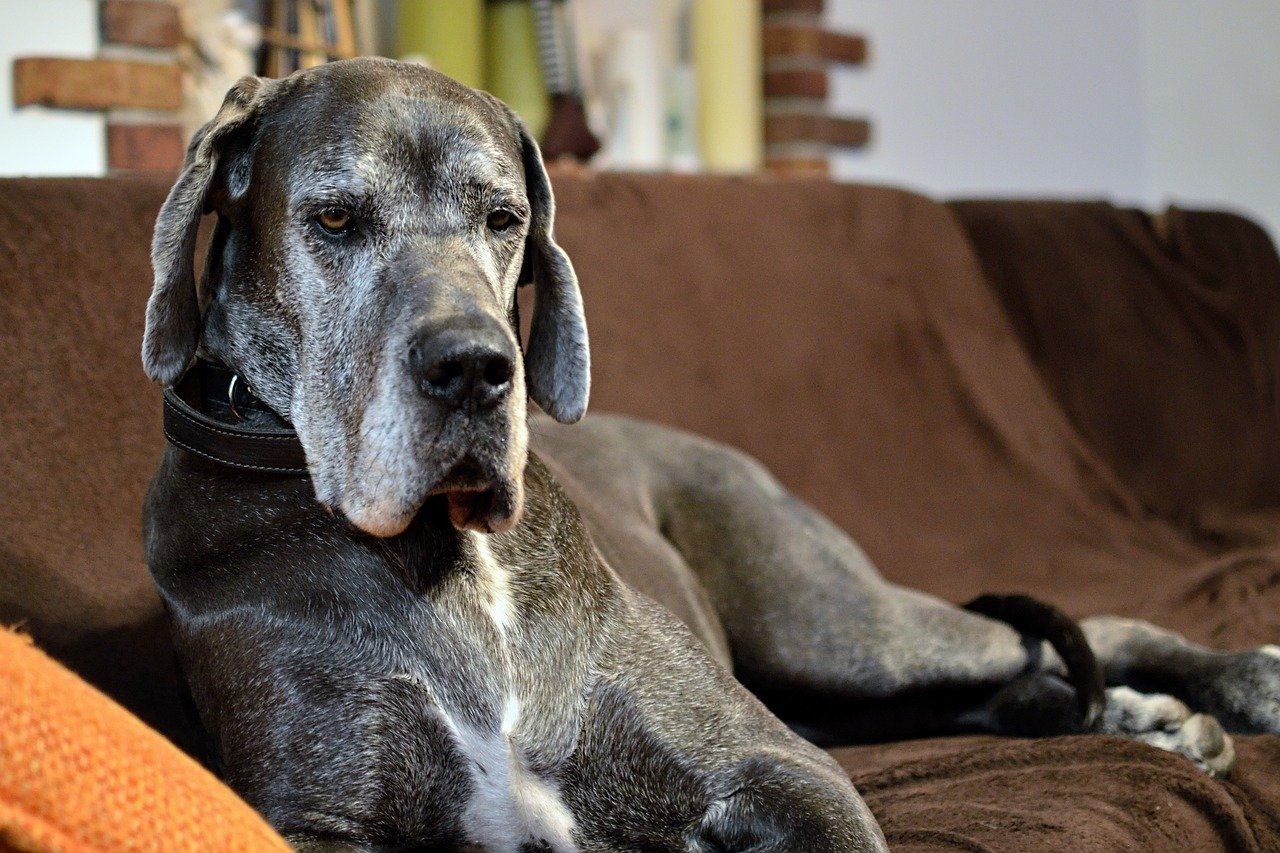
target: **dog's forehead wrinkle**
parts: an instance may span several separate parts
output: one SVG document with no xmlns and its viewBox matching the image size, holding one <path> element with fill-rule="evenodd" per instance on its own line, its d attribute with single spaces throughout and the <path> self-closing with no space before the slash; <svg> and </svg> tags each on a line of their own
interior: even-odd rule
<svg viewBox="0 0 1280 853">
<path fill-rule="evenodd" d="M 335 201 L 347 197 L 358 197 L 368 194 L 376 184 L 377 170 L 364 167 L 358 155 L 327 155 L 322 163 L 296 165 L 290 181 L 291 193 L 290 201 L 294 204 L 316 198 L 332 197 Z"/>
<path fill-rule="evenodd" d="M 428 152 L 437 158 L 447 155 L 464 157 L 474 151 L 486 151 L 493 160 L 518 160 L 518 152 L 511 142 L 510 134 L 488 115 L 489 109 L 476 110 L 477 103 L 483 103 L 475 93 L 465 89 L 450 96 L 431 89 L 414 88 L 385 91 L 379 97 L 350 105 L 345 125 L 356 130 L 350 136 L 358 142 L 389 152 Z"/>
<path fill-rule="evenodd" d="M 436 89 L 403 91 L 387 89 L 367 98 L 334 104 L 322 87 L 310 87 L 289 102 L 263 126 L 279 159 L 287 162 L 293 188 L 301 183 L 328 182 L 339 188 L 355 180 L 380 189 L 403 190 L 415 177 L 446 186 L 464 183 L 501 184 L 505 193 L 523 192 L 523 175 L 516 152 L 500 128 L 479 119 L 470 101 L 476 97 L 462 92 L 443 98 Z M 299 134 L 298 126 L 308 127 L 308 133 Z"/>
<path fill-rule="evenodd" d="M 457 104 L 428 101 L 413 96 L 402 103 L 381 104 L 387 111 L 379 110 L 367 117 L 370 124 L 369 131 L 358 136 L 366 142 L 368 152 L 382 161 L 393 160 L 409 174 L 428 175 L 439 181 L 462 184 L 501 184 L 513 191 L 523 189 L 523 175 L 518 152 L 511 143 L 509 135 L 487 122 L 478 121 L 473 108 L 462 108 Z"/>
</svg>

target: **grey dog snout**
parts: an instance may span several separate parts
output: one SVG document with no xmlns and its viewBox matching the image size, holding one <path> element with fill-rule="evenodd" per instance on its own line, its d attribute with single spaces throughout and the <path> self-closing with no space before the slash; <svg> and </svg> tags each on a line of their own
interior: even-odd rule
<svg viewBox="0 0 1280 853">
<path fill-rule="evenodd" d="M 416 384 L 423 394 L 449 409 L 461 409 L 471 412 L 493 407 L 509 394 L 515 369 L 516 352 L 510 338 L 497 323 L 486 319 L 467 318 L 442 326 L 436 325 L 416 331 L 409 344 L 408 363 Z"/>
</svg>

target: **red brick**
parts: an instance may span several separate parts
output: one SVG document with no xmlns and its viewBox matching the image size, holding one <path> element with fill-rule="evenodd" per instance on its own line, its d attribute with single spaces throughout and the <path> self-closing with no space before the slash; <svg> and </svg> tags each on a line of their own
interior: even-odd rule
<svg viewBox="0 0 1280 853">
<path fill-rule="evenodd" d="M 823 143 L 838 147 L 863 147 L 869 142 L 871 130 L 870 122 L 864 119 L 839 118 L 817 113 L 785 113 L 765 116 L 765 144 L 799 142 L 810 142 Z"/>
<path fill-rule="evenodd" d="M 766 70 L 764 77 L 764 92 L 766 98 L 793 97 L 824 98 L 828 93 L 828 76 L 825 69 Z"/>
<path fill-rule="evenodd" d="M 105 42 L 160 48 L 175 48 L 181 42 L 182 32 L 177 7 L 167 2 L 153 2 L 149 0 L 104 0 L 100 5 L 100 19 L 102 38 Z"/>
<path fill-rule="evenodd" d="M 26 58 L 14 59 L 14 106 L 37 105 L 95 110 L 113 108 L 176 110 L 182 105 L 181 67 L 176 63 L 152 63 L 115 59 Z"/>
<path fill-rule="evenodd" d="M 803 57 L 820 59 L 849 64 L 861 64 L 866 61 L 868 50 L 867 39 L 862 36 L 830 32 L 814 25 L 765 23 L 762 29 L 763 52 L 766 58 L 783 57 Z"/>
<path fill-rule="evenodd" d="M 148 124 L 110 124 L 107 129 L 107 156 L 109 168 L 113 170 L 133 170 L 175 172 L 180 169 L 185 155 L 184 135 L 181 127 L 176 124 L 152 123 Z"/>
</svg>

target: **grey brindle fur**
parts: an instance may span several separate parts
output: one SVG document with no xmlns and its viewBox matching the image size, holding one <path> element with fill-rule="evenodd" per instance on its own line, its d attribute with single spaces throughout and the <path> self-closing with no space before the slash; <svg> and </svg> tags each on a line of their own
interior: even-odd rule
<svg viewBox="0 0 1280 853">
<path fill-rule="evenodd" d="M 630 420 L 597 416 L 569 428 L 542 417 L 526 419 L 526 393 L 558 422 L 576 422 L 588 406 L 588 345 L 578 286 L 569 260 L 554 242 L 552 193 L 534 141 L 502 103 L 426 69 L 380 60 L 348 60 L 278 80 L 243 79 L 190 146 L 185 169 L 159 215 L 153 249 L 157 285 L 148 307 L 143 361 L 150 376 L 172 385 L 197 351 L 236 370 L 265 404 L 298 429 L 311 478 L 237 474 L 170 447 L 145 507 L 148 559 L 171 616 L 179 661 L 227 781 L 299 847 L 321 849 L 882 851 L 878 825 L 836 764 L 792 729 L 821 742 L 969 730 L 1052 735 L 1086 728 L 1054 654 L 1002 624 L 885 582 L 845 534 L 790 496 L 751 458 L 699 438 Z M 1181 752 L 1214 773 L 1229 770 L 1233 750 L 1211 713 L 1239 731 L 1280 731 L 1280 655 L 1274 646 L 1243 653 L 1215 653 L 1144 623 L 1103 617 L 1083 623 L 1109 679 L 1107 711 L 1089 730 L 1124 734 Z M 533 278 L 536 310 L 524 360 L 513 324 L 514 295 L 522 270 Z M 218 216 L 201 288 L 194 281 L 195 231 L 204 212 Z M 440 374 L 440 351 L 469 366 L 467 396 L 452 398 L 459 377 Z M 316 217 L 336 208 L 350 213 L 347 230 L 327 232 Z"/>
</svg>

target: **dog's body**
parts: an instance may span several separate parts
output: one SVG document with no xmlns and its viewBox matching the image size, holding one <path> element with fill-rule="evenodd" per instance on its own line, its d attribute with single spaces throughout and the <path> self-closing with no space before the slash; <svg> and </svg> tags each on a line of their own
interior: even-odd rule
<svg viewBox="0 0 1280 853">
<path fill-rule="evenodd" d="M 232 474 L 183 450 L 171 450 L 149 501 L 149 516 L 157 526 L 185 529 L 175 553 L 150 552 L 174 615 L 176 640 L 194 695 L 230 783 L 288 836 L 339 839 L 377 846 L 451 849 L 471 843 L 488 850 L 736 849 L 741 834 L 767 830 L 806 850 L 861 850 L 860 837 L 874 838 L 874 824 L 833 762 L 773 719 L 668 613 L 622 584 L 597 556 L 576 512 L 535 455 L 525 470 L 527 512 L 539 522 L 494 535 L 454 530 L 439 499 L 394 540 L 372 539 L 333 521 L 313 500 L 307 480 Z M 805 802 L 805 807 L 760 819 L 758 797 Z M 688 685 L 698 685 L 699 697 L 685 697 Z"/>
<path fill-rule="evenodd" d="M 1089 720 L 1053 651 L 1002 623 L 886 583 L 844 533 L 785 492 L 756 462 L 723 446 L 651 425 L 600 416 L 571 427 L 525 418 L 525 390 L 558 421 L 576 421 L 586 409 L 588 350 L 576 279 L 552 237 L 553 203 L 534 143 L 501 104 L 422 68 L 370 60 L 332 64 L 279 82 L 244 80 L 198 138 L 158 223 L 144 362 L 153 378 L 175 385 L 196 351 L 233 369 L 263 402 L 261 410 L 206 409 L 207 431 L 296 426 L 308 477 L 229 467 L 174 437 L 147 499 L 148 560 L 171 614 L 179 660 L 228 781 L 299 845 L 321 848 L 548 850 L 879 850 L 885 845 L 873 818 L 833 761 L 778 720 L 730 672 L 798 730 L 821 742 L 976 729 L 1027 734 L 1106 730 L 1179 751 L 1215 773 L 1230 768 L 1231 746 L 1214 720 L 1171 698 L 1130 689 L 1167 691 L 1238 729 L 1280 731 L 1280 657 L 1273 649 L 1217 654 L 1143 623 L 1104 618 L 1083 624 L 1110 684 L 1106 711 Z M 522 269 L 534 279 L 536 306 L 526 356 L 520 360 L 512 305 Z M 193 232 L 203 210 L 218 212 L 202 301 L 192 277 Z"/>
</svg>

